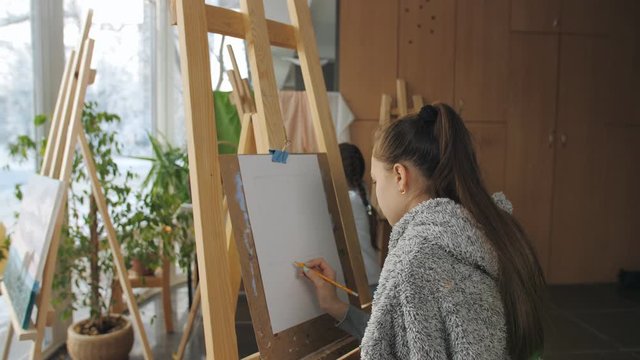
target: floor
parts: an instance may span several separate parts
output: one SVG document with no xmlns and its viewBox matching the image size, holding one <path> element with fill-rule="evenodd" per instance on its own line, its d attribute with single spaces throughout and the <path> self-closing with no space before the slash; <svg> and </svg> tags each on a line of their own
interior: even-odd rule
<svg viewBox="0 0 640 360">
<path fill-rule="evenodd" d="M 162 308 L 162 301 L 159 294 L 140 305 L 141 314 L 153 354 L 153 359 L 172 359 L 173 354 L 177 351 L 181 338 L 184 326 L 187 320 L 189 308 L 188 297 L 188 291 L 185 284 L 172 288 L 172 303 L 174 315 L 174 332 L 167 334 L 164 328 L 164 316 Z M 241 358 L 252 354 L 258 351 L 254 336 L 246 298 L 242 295 L 239 300 L 236 318 L 236 332 L 238 336 L 238 350 Z M 199 315 L 195 321 L 192 334 L 185 351 L 184 359 L 205 359 L 205 349 L 202 319 Z M 144 360 L 142 344 L 137 337 L 130 355 L 130 360 Z M 51 357 L 56 360 L 70 359 L 64 348 Z"/>
<path fill-rule="evenodd" d="M 549 313 L 549 318 L 546 333 L 545 360 L 553 359 L 574 360 L 572 359 L 591 360 L 600 359 L 615 360 L 640 359 L 640 290 L 628 291 L 619 290 L 616 284 L 604 285 L 556 286 L 550 288 L 550 296 L 553 306 Z"/>
<path fill-rule="evenodd" d="M 550 287 L 549 293 L 552 306 L 548 314 L 546 334 L 545 359 L 582 360 L 594 360 L 598 359 L 615 360 L 640 359 L 640 290 L 622 291 L 614 284 L 596 285 L 555 286 Z M 154 355 L 158 359 L 170 359 L 178 346 L 183 326 L 187 317 L 187 290 L 184 285 L 173 289 L 174 314 L 176 333 L 165 334 L 163 326 L 162 304 L 157 296 L 141 306 Z M 237 323 L 238 345 L 240 357 L 252 354 L 257 350 L 246 303 L 242 298 L 236 316 Z M 204 347 L 202 324 L 200 317 L 195 324 L 194 331 L 185 354 L 185 359 L 204 359 Z M 141 345 L 136 340 L 130 359 L 143 359 Z M 56 358 L 66 359 L 68 357 L 62 351 Z"/>
</svg>

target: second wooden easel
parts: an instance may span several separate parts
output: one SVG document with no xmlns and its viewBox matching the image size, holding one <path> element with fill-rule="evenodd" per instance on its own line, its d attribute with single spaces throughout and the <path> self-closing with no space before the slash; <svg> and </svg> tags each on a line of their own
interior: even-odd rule
<svg viewBox="0 0 640 360">
<path fill-rule="evenodd" d="M 120 283 L 126 292 L 128 305 L 134 319 L 133 325 L 142 342 L 144 359 L 152 359 L 151 350 L 133 292 L 128 279 L 120 245 L 116 237 L 116 233 L 108 212 L 105 196 L 99 182 L 93 157 L 81 121 L 87 87 L 95 76 L 95 70 L 90 69 L 95 40 L 88 38 L 92 15 L 91 9 L 85 21 L 83 33 L 77 51 L 72 51 L 64 72 L 53 116 L 41 170 L 41 174 L 62 181 L 66 189 L 69 186 L 76 147 L 79 143 L 82 155 L 89 177 L 93 193 L 105 228 Z M 45 270 L 40 293 L 36 303 L 37 311 L 36 322 L 26 331 L 19 325 L 15 317 L 12 318 L 12 325 L 9 329 L 3 358 L 8 359 L 10 345 L 15 331 L 19 340 L 30 340 L 34 342 L 31 359 L 42 359 L 42 345 L 45 327 L 50 317 L 50 305 L 52 298 L 52 285 L 60 243 L 65 210 L 64 205 L 58 214 L 52 240 L 46 259 Z M 63 203 L 66 203 L 67 191 L 63 196 Z"/>
<path fill-rule="evenodd" d="M 381 99 L 379 118 L 379 127 L 385 126 L 393 120 L 407 115 L 411 113 L 418 113 L 424 104 L 423 99 L 421 95 L 412 95 L 413 106 L 409 107 L 405 80 L 401 79 L 396 79 L 396 107 L 392 109 L 392 97 L 387 94 L 382 94 Z M 380 263 L 383 264 L 388 252 L 388 241 L 391 231 L 391 226 L 383 214 L 378 205 L 375 189 L 373 185 L 370 192 L 371 204 L 376 209 L 378 216 L 378 221 L 376 229 L 376 242 L 381 250 L 380 253 Z"/>
</svg>

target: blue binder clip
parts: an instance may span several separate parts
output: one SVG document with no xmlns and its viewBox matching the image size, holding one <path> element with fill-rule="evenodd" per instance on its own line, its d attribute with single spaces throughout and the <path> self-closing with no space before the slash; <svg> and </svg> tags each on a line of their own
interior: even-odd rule
<svg viewBox="0 0 640 360">
<path fill-rule="evenodd" d="M 290 143 L 288 139 L 281 150 L 270 149 L 269 152 L 272 156 L 272 162 L 283 163 L 281 164 L 286 164 L 286 163 L 289 153 L 285 150 Z"/>
<path fill-rule="evenodd" d="M 272 156 L 272 162 L 276 162 L 286 164 L 287 159 L 289 154 L 287 151 L 283 150 L 276 150 L 270 149 L 269 151 Z"/>
</svg>

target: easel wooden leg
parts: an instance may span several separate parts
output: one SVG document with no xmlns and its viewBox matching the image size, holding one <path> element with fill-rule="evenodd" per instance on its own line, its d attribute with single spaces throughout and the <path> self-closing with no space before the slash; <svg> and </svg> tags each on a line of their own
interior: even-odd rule
<svg viewBox="0 0 640 360">
<path fill-rule="evenodd" d="M 225 224 L 228 251 L 227 256 L 229 260 L 229 270 L 231 286 L 231 298 L 233 302 L 230 307 L 235 311 L 237 306 L 237 300 L 239 292 L 241 279 L 240 265 L 230 218 L 228 211 L 228 206 L 226 198 L 223 203 L 223 211 L 226 215 Z M 256 152 L 255 137 L 254 131 L 252 125 L 252 113 L 244 113 L 241 119 L 241 131 L 238 148 L 238 153 L 243 154 L 251 154 Z M 198 283 L 194 296 L 194 300 L 191 307 L 189 317 L 182 336 L 178 351 L 174 356 L 174 359 L 182 359 L 186 345 L 189 339 L 192 330 L 193 322 L 201 301 L 200 285 Z"/>
<path fill-rule="evenodd" d="M 406 84 L 405 80 L 401 79 L 397 79 L 396 83 L 397 93 L 397 101 L 399 116 L 402 117 L 408 115 L 408 105 L 406 88 Z"/>
<path fill-rule="evenodd" d="M 162 291 L 163 305 L 165 328 L 166 332 L 169 333 L 173 332 L 173 317 L 171 299 L 170 269 L 170 262 L 166 259 L 164 259 L 162 267 Z"/>
<path fill-rule="evenodd" d="M 115 266 L 120 283 L 123 289 L 126 293 L 126 298 L 128 307 L 133 320 L 134 327 L 143 346 L 143 355 L 146 360 L 152 359 L 152 353 L 134 294 L 129 280 L 120 245 L 117 239 L 116 232 L 108 212 L 105 196 L 99 182 L 94 161 L 85 135 L 83 131 L 78 131 L 78 139 L 86 168 L 90 178 L 92 188 L 107 234 L 108 241 L 113 254 Z M 72 125 L 80 128 L 80 122 Z"/>
<path fill-rule="evenodd" d="M 5 341 L 5 346 L 3 352 L 2 360 L 8 360 L 8 357 L 10 353 L 10 350 L 11 344 L 13 340 L 13 334 L 14 330 L 13 329 L 13 324 L 9 323 L 7 335 L 7 337 Z"/>
<path fill-rule="evenodd" d="M 421 95 L 413 95 L 412 100 L 413 98 L 413 107 L 414 105 L 413 112 L 417 114 L 424 105 L 423 99 Z"/>
<path fill-rule="evenodd" d="M 201 296 L 199 284 L 196 289 L 194 297 L 194 301 L 190 309 L 188 318 L 184 328 L 184 332 L 181 339 L 177 353 L 173 357 L 174 360 L 182 360 L 184 356 L 185 349 L 191 334 L 197 313 L 200 307 Z"/>
<path fill-rule="evenodd" d="M 176 2 L 182 76 L 185 98 L 184 105 L 188 144 L 190 175 L 192 190 L 194 224 L 201 290 L 202 294 L 202 312 L 207 353 L 208 359 L 238 359 L 238 353 L 234 322 L 234 316 L 228 307 L 231 302 L 230 293 L 229 265 L 225 254 L 227 250 L 224 227 L 223 198 L 217 148 L 214 106 L 211 97 L 212 86 L 210 76 L 209 51 L 206 27 L 205 4 L 200 0 L 185 0 Z"/>
<path fill-rule="evenodd" d="M 44 340 L 44 331 L 39 331 L 35 340 L 34 343 L 31 354 L 31 359 L 34 360 L 40 360 L 42 357 L 42 344 Z"/>
</svg>

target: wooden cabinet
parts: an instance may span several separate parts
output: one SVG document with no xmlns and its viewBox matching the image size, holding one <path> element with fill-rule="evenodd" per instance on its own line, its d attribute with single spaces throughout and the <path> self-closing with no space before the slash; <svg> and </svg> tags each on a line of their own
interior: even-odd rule
<svg viewBox="0 0 640 360">
<path fill-rule="evenodd" d="M 603 208 L 607 220 L 603 224 L 603 236 L 600 249 L 600 258 L 603 260 L 597 263 L 602 272 L 613 278 L 621 268 L 631 270 L 640 268 L 640 242 L 638 238 L 637 222 L 640 211 L 640 169 L 640 126 L 614 125 L 606 125 L 603 134 L 606 145 L 603 149 L 606 159 L 601 168 L 605 181 Z"/>
<path fill-rule="evenodd" d="M 562 35 L 518 32 L 512 34 L 510 44 L 509 86 L 506 174 L 506 191 L 514 206 L 515 214 L 531 237 L 549 283 L 586 283 L 615 281 L 619 267 L 640 268 L 640 249 L 632 227 L 640 207 L 640 190 L 635 184 L 640 183 L 640 127 L 629 122 L 615 122 L 612 118 L 634 118 L 629 100 L 623 101 L 629 93 L 620 86 L 622 79 L 612 79 L 613 74 L 632 71 L 627 59 L 611 59 L 611 38 L 606 36 Z M 617 64 L 623 69 L 611 68 L 612 64 Z"/>
<path fill-rule="evenodd" d="M 507 132 L 506 179 L 505 192 L 513 204 L 515 216 L 522 224 L 532 241 L 545 274 L 549 274 L 549 260 L 553 179 L 553 165 L 554 159 L 557 82 L 558 42 L 558 35 L 519 33 L 515 33 L 511 35 L 508 91 Z"/>
<path fill-rule="evenodd" d="M 398 77 L 406 80 L 409 94 L 422 95 L 426 102 L 440 101 L 449 103 L 453 102 L 454 72 L 455 28 L 455 1 L 445 0 L 401 0 L 398 17 Z"/>
<path fill-rule="evenodd" d="M 516 31 L 577 34 L 589 35 L 600 34 L 608 34 L 615 25 L 615 8 L 625 0 L 511 0 L 511 30 Z"/>
<path fill-rule="evenodd" d="M 559 31 L 560 19 L 560 11 L 561 5 L 560 0 L 511 0 L 511 29 L 515 31 L 549 32 L 556 33 Z"/>
<path fill-rule="evenodd" d="M 588 34 L 592 35 L 601 34 L 607 34 L 611 31 L 613 10 L 616 6 L 622 2 L 621 0 L 561 0 L 561 9 L 560 28 L 562 33 L 571 34 Z"/>
<path fill-rule="evenodd" d="M 616 25 L 611 34 L 606 36 L 604 53 L 607 54 L 604 65 L 606 72 L 603 79 L 605 91 L 602 95 L 602 101 L 610 105 L 604 120 L 608 124 L 631 125 L 640 125 L 640 25 L 637 24 L 637 20 L 640 16 L 640 1 L 634 2 L 624 1 L 621 5 L 615 8 L 616 14 Z M 622 1 L 618 0 L 618 4 Z"/>
<path fill-rule="evenodd" d="M 396 48 L 398 20 L 398 5 L 395 1 L 379 0 L 350 0 L 340 2 L 340 24 L 339 81 L 340 91 L 347 101 L 350 108 L 357 119 L 374 119 L 378 117 L 380 97 L 382 93 L 394 94 L 397 75 L 397 52 Z"/>
<path fill-rule="evenodd" d="M 395 78 L 403 78 L 407 82 L 409 94 L 421 94 L 427 102 L 444 101 L 459 109 L 473 137 L 482 173 L 489 191 L 503 190 L 514 205 L 514 213 L 529 234 L 549 283 L 613 282 L 619 268 L 640 269 L 640 244 L 636 225 L 640 209 L 640 50 L 640 0 L 349 0 L 341 2 L 340 84 L 342 92 L 358 119 L 351 127 L 352 141 L 359 146 L 369 161 L 382 93 L 395 94 Z"/>
<path fill-rule="evenodd" d="M 561 37 L 558 95 L 557 139 L 554 177 L 553 220 L 551 239 L 550 281 L 557 283 L 600 282 L 613 280 L 612 276 L 602 272 L 597 264 L 603 261 L 601 252 L 604 244 L 603 226 L 610 217 L 603 211 L 604 191 L 606 184 L 603 180 L 603 165 L 607 160 L 603 150 L 607 145 L 603 140 L 603 128 L 606 105 L 601 100 L 603 64 L 604 56 L 603 51 L 604 37 L 592 37 L 567 35 Z"/>
<path fill-rule="evenodd" d="M 491 124 L 483 123 L 475 123 L 471 122 L 466 124 L 472 135 L 475 150 L 483 179 L 488 190 L 491 193 L 504 190 L 506 146 L 507 139 L 505 123 L 495 123 Z"/>
<path fill-rule="evenodd" d="M 461 111 L 465 121 L 505 121 L 506 97 L 509 44 L 509 0 L 491 0 L 487 1 L 469 0 L 460 0 L 457 5 L 456 47 L 455 60 L 455 108 Z"/>
</svg>

